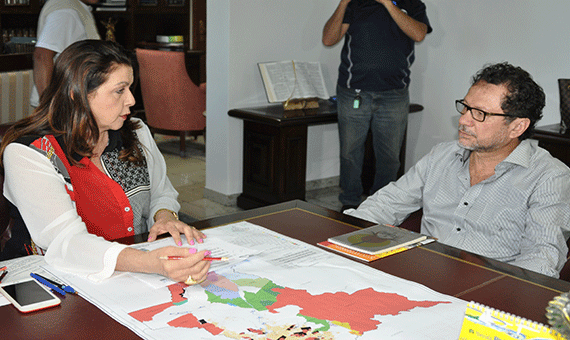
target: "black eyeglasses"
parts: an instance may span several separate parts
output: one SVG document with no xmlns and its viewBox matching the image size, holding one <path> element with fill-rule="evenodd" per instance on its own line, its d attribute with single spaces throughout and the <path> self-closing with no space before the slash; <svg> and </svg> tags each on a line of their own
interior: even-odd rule
<svg viewBox="0 0 570 340">
<path fill-rule="evenodd" d="M 468 111 L 470 112 L 473 119 L 477 121 L 482 122 L 485 120 L 486 116 L 496 116 L 515 117 L 517 117 L 513 115 L 507 114 L 492 113 L 486 112 L 476 108 L 471 107 L 467 105 L 461 100 L 456 100 L 455 103 L 456 109 L 461 115 L 465 114 L 467 110 Z"/>
</svg>

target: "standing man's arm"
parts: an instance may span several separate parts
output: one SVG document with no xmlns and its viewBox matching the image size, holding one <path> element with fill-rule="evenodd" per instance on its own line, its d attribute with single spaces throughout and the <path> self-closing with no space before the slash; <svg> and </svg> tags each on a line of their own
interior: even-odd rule
<svg viewBox="0 0 570 340">
<path fill-rule="evenodd" d="M 416 20 L 409 16 L 405 13 L 399 8 L 390 0 L 375 0 L 385 6 L 388 11 L 393 19 L 399 27 L 408 37 L 416 42 L 419 42 L 423 40 L 427 34 L 428 28 L 426 24 Z"/>
<path fill-rule="evenodd" d="M 33 77 L 38 93 L 40 96 L 47 87 L 51 79 L 54 63 L 53 59 L 56 54 L 54 51 L 40 47 L 35 47 L 33 55 Z"/>
<path fill-rule="evenodd" d="M 351 0 L 341 0 L 337 8 L 333 14 L 329 19 L 325 25 L 323 31 L 322 41 L 325 46 L 332 46 L 339 42 L 345 34 L 349 27 L 349 24 L 343 23 L 343 21 L 346 9 Z"/>
</svg>

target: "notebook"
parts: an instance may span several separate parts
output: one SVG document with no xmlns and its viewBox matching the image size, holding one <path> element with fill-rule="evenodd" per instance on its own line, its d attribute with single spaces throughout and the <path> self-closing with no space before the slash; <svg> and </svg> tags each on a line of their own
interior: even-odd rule
<svg viewBox="0 0 570 340">
<path fill-rule="evenodd" d="M 487 339 L 514 340 L 525 339 L 529 340 L 534 339 L 565 339 L 561 334 L 545 325 L 514 315 L 471 301 L 467 306 L 459 338 L 459 340 L 474 340 Z"/>
<path fill-rule="evenodd" d="M 371 255 L 374 255 L 386 252 L 425 240 L 427 236 L 411 231 L 405 229 L 383 224 L 385 225 L 377 225 L 370 227 L 345 234 L 329 238 L 327 241 L 355 251 Z"/>
</svg>

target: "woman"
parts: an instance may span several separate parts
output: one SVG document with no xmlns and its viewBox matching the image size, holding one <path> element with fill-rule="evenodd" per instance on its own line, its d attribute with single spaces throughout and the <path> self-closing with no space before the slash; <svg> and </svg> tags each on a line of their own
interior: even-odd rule
<svg viewBox="0 0 570 340">
<path fill-rule="evenodd" d="M 3 252 L 15 257 L 31 252 L 45 253 L 46 262 L 59 269 L 85 276 L 96 281 L 109 277 L 115 271 L 157 273 L 175 280 L 194 284 L 204 279 L 210 266 L 208 261 L 201 261 L 207 251 L 198 252 L 193 248 L 170 246 L 147 252 L 139 251 L 111 241 L 123 237 L 149 231 L 149 241 L 154 241 L 159 234 L 170 233 L 177 245 L 182 246 L 181 234 L 185 235 L 190 245 L 205 238 L 204 234 L 178 220 L 176 212 L 180 207 L 176 200 L 178 194 L 167 178 L 165 163 L 147 127 L 139 119 L 129 119 L 130 107 L 136 102 L 130 89 L 134 80 L 133 65 L 128 53 L 118 45 L 109 41 L 85 40 L 71 45 L 60 54 L 55 63 L 51 81 L 33 115 L 18 122 L 4 136 L 0 150 L 5 175 L 4 194 L 12 205 L 12 215 L 15 219 L 11 238 L 7 243 Z M 166 256 L 182 256 L 186 258 L 176 261 L 160 260 Z"/>
</svg>

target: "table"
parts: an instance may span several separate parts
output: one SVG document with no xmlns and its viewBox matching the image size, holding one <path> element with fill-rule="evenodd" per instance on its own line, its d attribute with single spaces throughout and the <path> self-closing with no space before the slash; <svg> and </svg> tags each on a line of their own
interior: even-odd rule
<svg viewBox="0 0 570 340">
<path fill-rule="evenodd" d="M 472 300 L 532 320 L 547 324 L 544 307 L 552 298 L 564 292 L 570 291 L 570 282 L 555 279 L 434 242 L 423 247 L 396 254 L 367 264 L 372 267 L 402 278 L 420 283 L 436 291 L 468 301 Z M 11 306 L 0 307 L 0 328 L 4 339 L 8 335 L 24 339 L 41 337 L 49 339 L 103 338 L 107 340 L 116 339 L 138 339 L 138 336 L 80 297 L 66 295 L 62 300 L 61 306 L 48 310 L 35 312 L 27 315 L 21 314 Z M 365 227 L 373 224 L 362 220 L 298 200 L 283 203 L 192 223 L 198 228 L 202 229 L 239 221 L 247 221 L 314 245 L 319 242 L 333 236 L 351 231 L 356 227 Z M 144 236 L 123 239 L 127 243 L 140 242 L 144 241 Z"/>
<path fill-rule="evenodd" d="M 233 109 L 228 112 L 229 116 L 244 119 L 243 136 L 243 184 L 242 192 L 237 199 L 237 206 L 243 209 L 251 209 L 296 199 L 305 200 L 307 143 L 307 133 L 309 125 L 325 124 L 337 122 L 337 113 L 336 106 L 329 101 L 319 100 L 319 108 L 315 109 L 291 110 L 285 111 L 281 104 L 276 104 L 249 108 Z M 374 175 L 374 158 L 370 138 L 368 138 L 362 178 L 364 187 L 371 187 Z M 401 167 L 400 176 L 403 172 L 405 156 L 405 137 L 400 156 Z M 417 112 L 424 109 L 420 104 L 410 104 L 410 112 Z"/>
<path fill-rule="evenodd" d="M 539 141 L 539 146 L 547 150 L 555 157 L 559 159 L 568 166 L 570 166 L 570 130 L 563 131 L 560 124 L 552 124 L 535 128 L 535 134 L 531 137 Z"/>
</svg>

